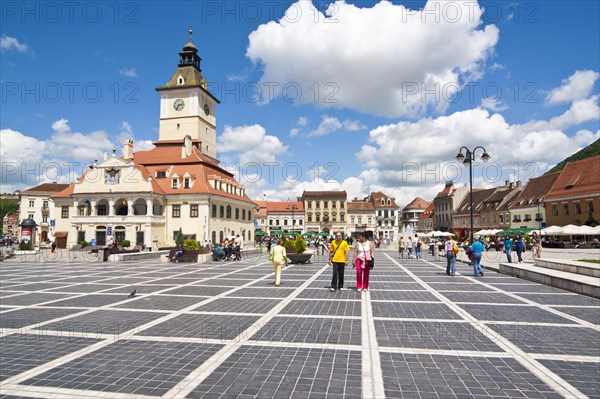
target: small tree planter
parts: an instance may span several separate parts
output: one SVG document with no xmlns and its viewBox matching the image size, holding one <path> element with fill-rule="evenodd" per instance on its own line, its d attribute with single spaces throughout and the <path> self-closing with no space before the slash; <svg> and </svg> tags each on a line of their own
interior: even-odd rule
<svg viewBox="0 0 600 399">
<path fill-rule="evenodd" d="M 287 258 L 293 263 L 296 264 L 300 264 L 309 263 L 312 256 L 312 253 L 303 253 L 301 254 L 287 254 Z"/>
</svg>

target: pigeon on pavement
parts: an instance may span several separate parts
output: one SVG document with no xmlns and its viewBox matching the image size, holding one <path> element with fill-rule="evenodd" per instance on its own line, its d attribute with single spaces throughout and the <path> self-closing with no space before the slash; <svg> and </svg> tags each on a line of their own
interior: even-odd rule
<svg viewBox="0 0 600 399">
<path fill-rule="evenodd" d="M 128 298 L 132 298 L 136 295 L 136 291 L 138 290 L 134 289 L 129 295 Z"/>
</svg>

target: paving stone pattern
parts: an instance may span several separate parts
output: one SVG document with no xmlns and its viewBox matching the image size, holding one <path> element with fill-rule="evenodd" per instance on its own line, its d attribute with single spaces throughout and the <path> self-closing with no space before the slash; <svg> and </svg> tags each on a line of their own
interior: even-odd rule
<svg viewBox="0 0 600 399">
<path fill-rule="evenodd" d="M 0 399 L 56 397 L 67 398 L 97 397 L 146 398 L 389 398 L 560 398 L 564 392 L 576 392 L 571 396 L 600 398 L 600 300 L 487 271 L 483 278 L 473 278 L 469 265 L 457 264 L 458 276 L 445 276 L 445 261 L 398 260 L 397 252 L 379 252 L 368 293 L 357 292 L 355 269 L 345 269 L 345 291 L 330 292 L 331 270 L 321 261 L 284 268 L 281 287 L 274 287 L 273 269 L 264 256 L 248 258 L 236 263 L 165 264 L 152 260 L 124 264 L 90 263 L 83 261 L 37 263 L 12 260 L 0 263 Z M 138 293 L 133 299 L 127 296 L 134 288 Z"/>
</svg>

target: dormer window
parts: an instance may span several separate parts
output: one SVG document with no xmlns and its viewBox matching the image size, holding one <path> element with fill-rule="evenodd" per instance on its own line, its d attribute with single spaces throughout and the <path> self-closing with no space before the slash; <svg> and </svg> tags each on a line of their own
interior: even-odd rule
<svg viewBox="0 0 600 399">
<path fill-rule="evenodd" d="M 179 85 L 183 85 L 185 82 L 182 76 L 180 75 L 178 78 L 177 84 Z"/>
<path fill-rule="evenodd" d="M 166 178 L 167 176 L 166 171 L 157 171 L 156 174 L 156 178 L 158 179 L 162 178 Z"/>
<path fill-rule="evenodd" d="M 388 198 L 387 203 L 388 206 L 391 205 L 391 200 L 389 199 Z"/>
<path fill-rule="evenodd" d="M 179 179 L 176 178 L 172 179 L 172 189 L 178 189 L 178 180 Z"/>
<path fill-rule="evenodd" d="M 190 178 L 184 178 L 184 187 L 182 188 L 186 189 L 189 189 L 190 187 Z"/>
<path fill-rule="evenodd" d="M 106 170 L 105 175 L 105 183 L 108 184 L 118 184 L 119 182 L 119 178 L 120 174 L 119 170 L 113 168 L 111 169 Z"/>
<path fill-rule="evenodd" d="M 382 197 L 381 202 L 382 207 L 384 204 L 385 206 L 385 201 Z"/>
</svg>

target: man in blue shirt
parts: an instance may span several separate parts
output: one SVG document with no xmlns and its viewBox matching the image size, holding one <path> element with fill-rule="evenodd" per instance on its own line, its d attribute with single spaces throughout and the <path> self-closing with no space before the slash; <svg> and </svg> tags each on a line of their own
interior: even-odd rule
<svg viewBox="0 0 600 399">
<path fill-rule="evenodd" d="M 483 242 L 482 236 L 479 241 L 475 241 L 471 246 L 471 250 L 473 251 L 473 258 L 474 274 L 476 277 L 483 276 L 483 271 L 480 264 L 484 247 Z"/>
<path fill-rule="evenodd" d="M 525 248 L 525 244 L 522 237 L 521 236 L 517 236 L 515 244 L 515 248 L 517 253 L 518 259 L 518 263 L 522 263 L 522 253 L 524 252 Z"/>
<path fill-rule="evenodd" d="M 513 242 L 512 238 L 508 237 L 506 237 L 504 241 L 504 247 L 508 262 L 511 263 L 512 263 L 512 252 Z"/>
</svg>

